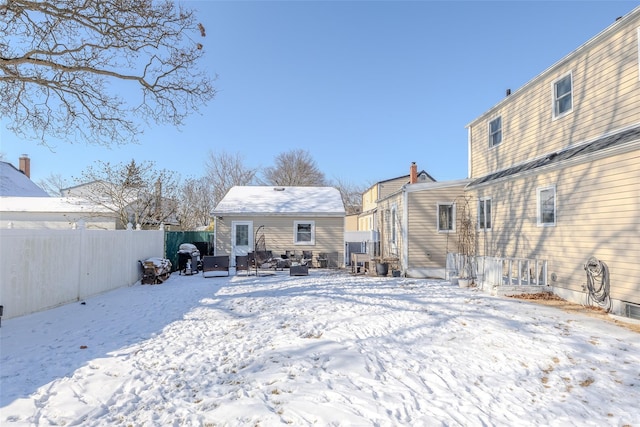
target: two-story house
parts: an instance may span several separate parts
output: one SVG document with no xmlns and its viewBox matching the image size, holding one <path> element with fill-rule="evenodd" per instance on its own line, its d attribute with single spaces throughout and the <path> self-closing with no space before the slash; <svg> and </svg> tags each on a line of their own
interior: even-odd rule
<svg viewBox="0 0 640 427">
<path fill-rule="evenodd" d="M 548 283 L 556 294 L 573 301 L 590 304 L 597 303 L 616 313 L 633 317 L 640 316 L 640 142 L 640 8 L 636 8 L 512 93 L 468 125 L 469 165 L 467 193 L 474 198 L 479 235 L 478 248 L 480 256 L 546 259 Z M 529 271 L 520 274 L 542 274 Z"/>
</svg>

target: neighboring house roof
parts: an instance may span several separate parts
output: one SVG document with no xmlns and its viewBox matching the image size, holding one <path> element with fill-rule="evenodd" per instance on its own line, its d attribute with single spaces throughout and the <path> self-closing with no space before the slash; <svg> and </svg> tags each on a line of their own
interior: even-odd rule
<svg viewBox="0 0 640 427">
<path fill-rule="evenodd" d="M 424 170 L 423 170 L 419 172 L 418 171 L 417 175 L 419 182 L 423 182 L 425 179 L 425 177 L 434 182 L 436 182 L 436 179 L 434 178 L 428 173 Z M 388 182 L 397 180 L 402 179 L 406 179 L 407 183 L 408 183 L 410 179 L 410 175 L 408 174 L 380 181 L 374 184 L 375 185 L 382 184 Z"/>
<path fill-rule="evenodd" d="M 22 172 L 9 163 L 5 162 L 0 162 L 0 196 L 11 197 L 49 197 L 49 195 L 42 189 L 34 183 Z"/>
<path fill-rule="evenodd" d="M 92 204 L 83 199 L 70 197 L 0 197 L 0 212 L 23 212 L 40 213 L 44 212 L 51 213 L 69 213 L 108 214 L 113 212 L 105 207 Z"/>
<path fill-rule="evenodd" d="M 629 142 L 640 141 L 640 126 L 639 126 L 599 138 L 590 142 L 569 147 L 555 152 L 549 153 L 542 157 L 499 171 L 486 175 L 471 182 L 468 186 L 473 186 L 508 177 L 521 173 L 552 165 L 564 161 L 596 153 L 608 148 L 612 148 Z"/>
<path fill-rule="evenodd" d="M 231 214 L 249 214 L 296 215 L 307 214 L 317 216 L 345 216 L 345 209 L 340 192 L 334 187 L 289 187 L 267 186 L 235 186 L 230 189 L 214 210 L 213 214 L 219 216 Z"/>
</svg>

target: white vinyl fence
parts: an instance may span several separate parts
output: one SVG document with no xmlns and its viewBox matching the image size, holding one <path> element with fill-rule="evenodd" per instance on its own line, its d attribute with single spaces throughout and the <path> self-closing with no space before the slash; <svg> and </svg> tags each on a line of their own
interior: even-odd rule
<svg viewBox="0 0 640 427">
<path fill-rule="evenodd" d="M 3 318 L 17 317 L 79 300 L 120 287 L 136 284 L 141 275 L 138 261 L 153 257 L 164 257 L 164 230 L 89 230 L 80 228 L 71 230 L 35 229 L 0 229 L 0 303 L 3 307 Z"/>
</svg>

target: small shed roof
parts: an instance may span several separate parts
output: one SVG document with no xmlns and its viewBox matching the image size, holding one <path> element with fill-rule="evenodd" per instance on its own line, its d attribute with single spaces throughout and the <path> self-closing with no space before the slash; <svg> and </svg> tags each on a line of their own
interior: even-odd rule
<svg viewBox="0 0 640 427">
<path fill-rule="evenodd" d="M 231 188 L 214 209 L 213 214 L 219 216 L 232 214 L 245 215 L 297 215 L 306 214 L 316 216 L 345 216 L 345 209 L 340 192 L 335 187 L 305 187 L 283 186 L 236 186 Z"/>
</svg>

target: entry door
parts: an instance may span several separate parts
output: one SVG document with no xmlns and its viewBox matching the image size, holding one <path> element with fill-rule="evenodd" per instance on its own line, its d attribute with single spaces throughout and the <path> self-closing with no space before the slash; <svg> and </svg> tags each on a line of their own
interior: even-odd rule
<svg viewBox="0 0 640 427">
<path fill-rule="evenodd" d="M 232 221 L 232 254 L 231 265 L 235 267 L 235 256 L 239 256 L 246 255 L 253 250 L 253 225 L 252 221 Z"/>
</svg>

